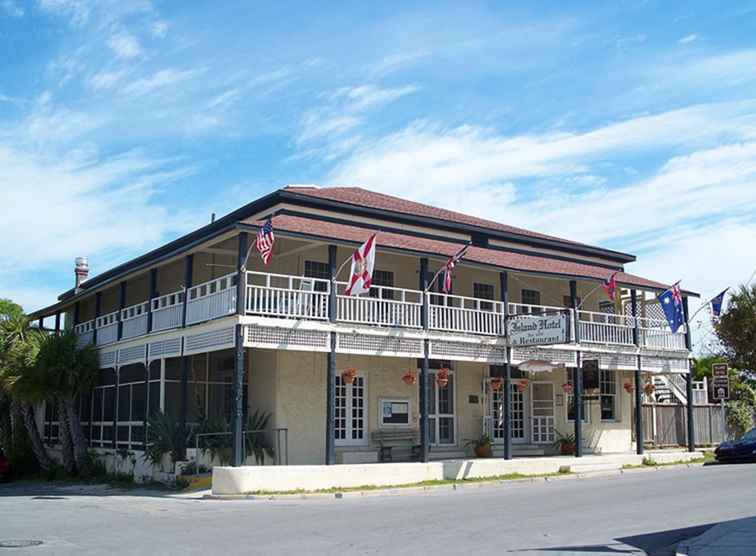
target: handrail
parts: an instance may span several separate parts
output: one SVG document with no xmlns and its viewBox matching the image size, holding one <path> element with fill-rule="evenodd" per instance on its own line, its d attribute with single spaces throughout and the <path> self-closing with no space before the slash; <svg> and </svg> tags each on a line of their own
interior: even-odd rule
<svg viewBox="0 0 756 556">
<path fill-rule="evenodd" d="M 154 312 L 162 309 L 166 309 L 174 306 L 181 305 L 183 302 L 184 290 L 182 289 L 152 299 L 152 311 Z"/>
<path fill-rule="evenodd" d="M 503 302 L 499 301 L 448 294 L 427 292 L 429 304 L 429 329 L 488 335 L 501 335 L 504 331 L 505 308 Z"/>
<path fill-rule="evenodd" d="M 248 279 L 247 285 L 252 287 L 292 291 L 316 291 L 319 293 L 329 293 L 331 288 L 331 281 L 326 279 L 314 278 L 303 276 L 268 273 L 256 271 L 247 271 Z M 303 282 L 314 285 L 319 284 L 319 288 L 313 288 L 309 290 L 302 290 Z M 264 278 L 264 284 L 259 284 L 254 281 L 259 277 Z M 278 281 L 282 281 L 285 285 L 274 285 Z"/>
<path fill-rule="evenodd" d="M 121 321 L 127 321 L 147 314 L 149 306 L 149 301 L 145 301 L 125 308 L 120 311 Z"/>
<path fill-rule="evenodd" d="M 234 279 L 238 273 L 234 272 L 193 286 L 188 289 L 188 301 L 191 302 L 207 297 L 216 293 L 230 289 L 235 287 L 236 283 Z"/>
<path fill-rule="evenodd" d="M 330 280 L 311 278 L 300 276 L 276 274 L 248 271 L 246 304 L 245 311 L 250 314 L 289 318 L 306 318 L 320 320 L 327 320 L 329 316 L 328 298 L 330 294 Z"/>
<path fill-rule="evenodd" d="M 421 328 L 421 323 L 422 291 L 385 286 L 372 286 L 369 293 L 374 295 L 349 296 L 342 293 L 337 293 L 337 321 L 385 326 L 395 326 L 413 328 Z M 348 282 L 335 282 L 336 288 L 345 290 L 348 285 Z"/>
<path fill-rule="evenodd" d="M 233 272 L 206 282 L 201 283 L 188 289 L 187 294 L 187 305 L 186 324 L 191 325 L 236 313 L 236 293 L 237 273 Z"/>
<path fill-rule="evenodd" d="M 118 315 L 119 311 L 117 310 L 95 318 L 95 328 L 100 329 L 118 322 Z"/>
<path fill-rule="evenodd" d="M 93 331 L 95 327 L 95 319 L 92 319 L 78 324 L 73 327 L 75 333 L 79 334 L 87 332 Z"/>
<path fill-rule="evenodd" d="M 564 311 L 565 307 L 526 304 L 510 302 L 508 305 L 509 315 L 539 315 L 549 313 L 559 313 Z"/>
</svg>

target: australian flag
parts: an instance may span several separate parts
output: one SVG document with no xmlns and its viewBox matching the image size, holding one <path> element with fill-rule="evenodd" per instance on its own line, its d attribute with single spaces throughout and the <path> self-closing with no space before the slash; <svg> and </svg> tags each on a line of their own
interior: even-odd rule
<svg viewBox="0 0 756 556">
<path fill-rule="evenodd" d="M 659 301 L 667 319 L 672 333 L 676 333 L 685 322 L 682 298 L 680 288 L 678 283 L 658 296 Z"/>
</svg>

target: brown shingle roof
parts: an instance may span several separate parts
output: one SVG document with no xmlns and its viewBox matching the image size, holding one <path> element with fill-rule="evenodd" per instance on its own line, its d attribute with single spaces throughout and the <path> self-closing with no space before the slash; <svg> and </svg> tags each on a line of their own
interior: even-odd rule
<svg viewBox="0 0 756 556">
<path fill-rule="evenodd" d="M 595 247 L 585 244 L 516 227 L 481 218 L 372 191 L 357 187 L 339 187 L 287 186 L 284 191 L 301 195 L 345 203 L 357 206 L 367 207 L 409 215 L 416 215 L 460 224 L 464 224 L 526 237 L 560 242 L 573 245 L 577 247 Z"/>
<path fill-rule="evenodd" d="M 516 271 L 542 273 L 589 279 L 606 279 L 612 274 L 613 270 L 594 265 L 494 249 L 489 249 L 471 246 L 468 250 L 464 260 Z M 278 215 L 273 217 L 274 230 L 324 238 L 335 238 L 357 243 L 364 242 L 374 231 L 361 227 L 292 215 Z M 389 232 L 379 232 L 377 236 L 377 246 L 445 257 L 453 255 L 461 247 L 460 243 L 426 238 Z M 626 286 L 634 286 L 655 289 L 665 289 L 668 285 L 619 271 L 617 281 Z M 247 219 L 245 223 L 260 227 L 264 222 Z"/>
</svg>

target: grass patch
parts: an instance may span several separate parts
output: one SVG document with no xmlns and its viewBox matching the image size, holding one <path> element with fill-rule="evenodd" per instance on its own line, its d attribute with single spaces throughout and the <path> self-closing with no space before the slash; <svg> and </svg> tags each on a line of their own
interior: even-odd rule
<svg viewBox="0 0 756 556">
<path fill-rule="evenodd" d="M 528 479 L 543 478 L 568 475 L 572 473 L 566 468 L 562 468 L 559 472 L 529 475 L 518 473 L 512 473 L 488 477 L 480 477 L 461 479 L 453 479 L 431 480 L 408 484 L 388 485 L 383 486 L 377 485 L 364 485 L 352 487 L 335 487 L 326 489 L 310 490 L 300 489 L 285 491 L 256 491 L 244 493 L 246 495 L 266 496 L 279 495 L 318 494 L 335 494 L 351 492 L 386 490 L 410 488 L 437 487 L 441 486 L 483 483 L 490 483 Z"/>
<path fill-rule="evenodd" d="M 622 466 L 622 469 L 633 469 L 653 467 L 663 467 L 690 464 L 703 464 L 713 462 L 715 458 L 713 453 L 706 451 L 702 457 L 686 460 L 682 459 L 669 462 L 660 463 L 648 457 L 644 457 L 641 464 L 626 464 Z"/>
</svg>

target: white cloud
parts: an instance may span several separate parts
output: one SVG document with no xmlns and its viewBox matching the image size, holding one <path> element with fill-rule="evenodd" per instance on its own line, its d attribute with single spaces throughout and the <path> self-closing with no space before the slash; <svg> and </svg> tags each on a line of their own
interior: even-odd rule
<svg viewBox="0 0 756 556">
<path fill-rule="evenodd" d="M 118 58 L 125 59 L 131 59 L 140 56 L 142 53 L 142 48 L 137 38 L 132 34 L 124 30 L 119 30 L 107 39 L 107 45 L 115 54 Z"/>
<path fill-rule="evenodd" d="M 154 38 L 162 38 L 166 36 L 168 28 L 168 22 L 160 20 L 153 23 L 150 28 L 150 32 Z"/>
<path fill-rule="evenodd" d="M 73 25 L 79 26 L 84 24 L 88 21 L 90 13 L 90 3 L 86 0 L 40 0 L 40 7 L 44 10 L 57 15 L 68 17 Z"/>
<path fill-rule="evenodd" d="M 698 35 L 694 34 L 689 34 L 679 39 L 678 42 L 680 44 L 688 44 L 693 42 L 697 40 L 698 39 Z"/>
<path fill-rule="evenodd" d="M 206 70 L 200 69 L 179 70 L 174 68 L 167 68 L 156 72 L 151 76 L 138 79 L 123 89 L 123 92 L 128 95 L 139 96 L 151 93 L 157 90 L 191 80 L 203 74 Z"/>
<path fill-rule="evenodd" d="M 111 71 L 101 71 L 96 73 L 90 77 L 87 84 L 92 89 L 96 91 L 102 90 L 111 89 L 129 73 L 122 69 L 123 70 Z"/>
</svg>

